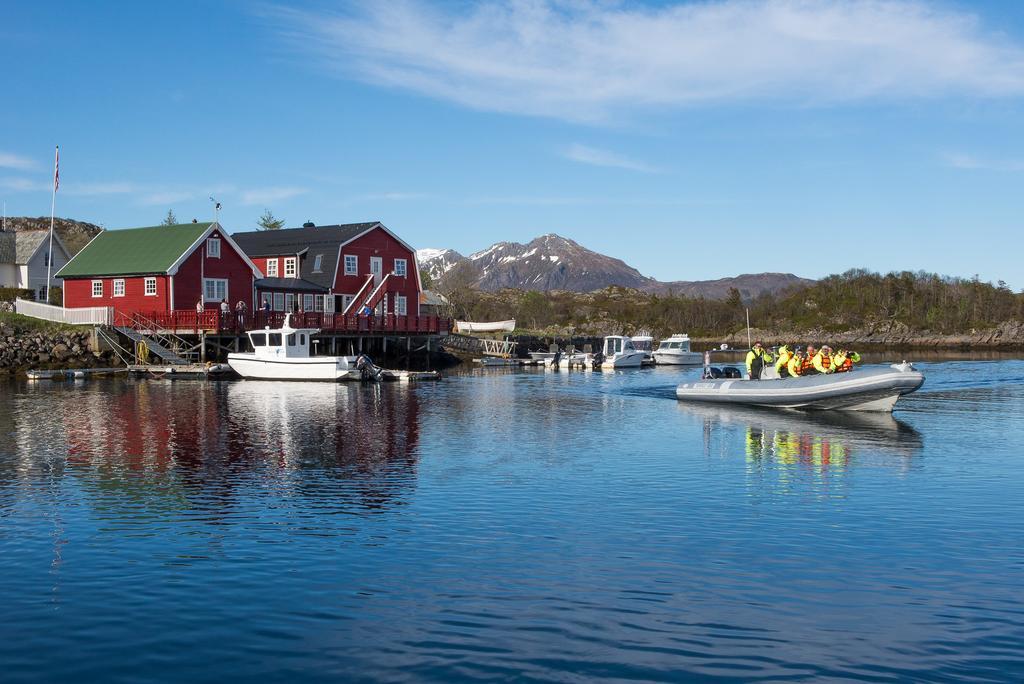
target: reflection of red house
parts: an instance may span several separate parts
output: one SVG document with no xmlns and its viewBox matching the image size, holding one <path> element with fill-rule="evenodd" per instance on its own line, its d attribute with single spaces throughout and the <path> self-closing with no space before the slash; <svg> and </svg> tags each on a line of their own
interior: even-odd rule
<svg viewBox="0 0 1024 684">
<path fill-rule="evenodd" d="M 218 223 L 195 223 L 178 225 L 104 231 L 98 235 L 62 269 L 55 276 L 64 279 L 64 307 L 69 308 L 94 307 L 112 307 L 120 314 L 140 313 L 146 315 L 167 313 L 176 310 L 195 311 L 200 298 L 205 309 L 216 309 L 223 298 L 233 307 L 241 300 L 250 310 L 254 304 L 254 281 L 263 275 Z"/>
<path fill-rule="evenodd" d="M 331 313 L 354 313 L 367 306 L 378 314 L 418 317 L 421 288 L 415 250 L 379 222 L 316 227 L 310 223 L 301 228 L 237 233 L 232 236 L 266 277 L 256 283 L 258 305 L 265 300 L 273 311 L 296 310 Z"/>
</svg>

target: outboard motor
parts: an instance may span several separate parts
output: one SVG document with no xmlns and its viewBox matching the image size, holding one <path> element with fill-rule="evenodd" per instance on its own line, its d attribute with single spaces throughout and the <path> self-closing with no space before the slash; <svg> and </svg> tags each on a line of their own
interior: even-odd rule
<svg viewBox="0 0 1024 684">
<path fill-rule="evenodd" d="M 703 379 L 720 379 L 724 377 L 723 372 L 721 368 L 708 366 L 706 367 L 703 375 Z"/>
<path fill-rule="evenodd" d="M 370 357 L 364 354 L 360 354 L 356 362 L 356 367 L 360 372 L 361 380 L 365 382 L 369 381 L 378 382 L 381 380 L 382 370 L 374 365 Z"/>
<path fill-rule="evenodd" d="M 593 367 L 596 369 L 601 367 L 603 363 L 605 358 L 603 352 L 597 352 L 593 357 Z"/>
<path fill-rule="evenodd" d="M 562 354 L 561 350 L 555 352 L 554 356 L 552 358 L 551 363 L 553 368 L 558 369 L 560 361 Z"/>
</svg>

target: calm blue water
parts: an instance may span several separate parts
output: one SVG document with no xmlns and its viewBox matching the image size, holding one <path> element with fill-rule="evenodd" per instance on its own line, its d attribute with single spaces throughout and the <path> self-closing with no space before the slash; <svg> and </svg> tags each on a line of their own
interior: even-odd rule
<svg viewBox="0 0 1024 684">
<path fill-rule="evenodd" d="M 671 390 L 686 371 L 663 369 L 609 373 L 480 372 L 418 387 L 125 380 L 0 385 L 0 681 L 44 681 L 549 680 L 700 680 L 1021 681 L 1024 673 L 1024 361 L 925 362 L 925 389 L 901 403 L 894 417 L 692 408 L 676 403 Z"/>
</svg>

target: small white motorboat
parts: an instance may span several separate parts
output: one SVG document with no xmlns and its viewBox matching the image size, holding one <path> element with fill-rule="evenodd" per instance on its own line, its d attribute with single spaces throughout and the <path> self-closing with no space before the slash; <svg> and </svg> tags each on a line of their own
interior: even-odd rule
<svg viewBox="0 0 1024 684">
<path fill-rule="evenodd" d="M 660 365 L 701 365 L 703 361 L 703 354 L 691 351 L 690 340 L 687 334 L 674 334 L 669 338 L 661 341 L 657 349 L 653 351 L 653 356 L 656 363 Z"/>
<path fill-rule="evenodd" d="M 609 336 L 604 338 L 603 357 L 601 364 L 601 368 L 616 368 L 641 367 L 644 357 L 644 352 L 635 349 L 630 338 L 623 336 Z"/>
<path fill-rule="evenodd" d="M 917 390 L 924 383 L 924 376 L 909 363 L 904 362 L 886 367 L 859 368 L 848 372 L 794 377 L 751 380 L 742 378 L 738 369 L 723 369 L 732 372 L 723 374 L 722 369 L 707 367 L 702 378 L 680 384 L 675 392 L 679 400 L 686 401 L 769 407 L 825 410 L 830 409 L 891 412 L 900 397 Z"/>
<path fill-rule="evenodd" d="M 229 353 L 228 363 L 232 369 L 244 378 L 286 380 L 323 381 L 356 380 L 362 376 L 358 363 L 360 356 L 310 356 L 311 337 L 320 331 L 313 328 L 292 328 L 288 314 L 281 329 L 266 328 L 247 332 L 254 351 L 250 353 Z"/>
<path fill-rule="evenodd" d="M 638 351 L 643 352 L 643 363 L 648 364 L 654 363 L 653 354 L 653 346 L 654 338 L 645 329 L 630 337 L 633 347 Z"/>
<path fill-rule="evenodd" d="M 493 322 L 481 322 L 459 321 L 455 321 L 455 330 L 459 333 L 503 332 L 510 332 L 514 330 L 516 322 L 514 318 L 510 320 Z"/>
</svg>

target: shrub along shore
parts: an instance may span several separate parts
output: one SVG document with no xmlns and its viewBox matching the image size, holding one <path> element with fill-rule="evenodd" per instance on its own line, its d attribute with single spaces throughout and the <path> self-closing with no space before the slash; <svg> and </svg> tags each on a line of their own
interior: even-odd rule
<svg viewBox="0 0 1024 684">
<path fill-rule="evenodd" d="M 520 331 L 546 338 L 593 337 L 615 334 L 634 334 L 644 329 L 659 339 L 675 333 L 688 333 L 693 340 L 712 346 L 725 342 L 735 346 L 746 345 L 746 315 L 748 308 L 753 335 L 769 344 L 799 341 L 829 341 L 843 345 L 934 348 L 1024 349 L 1024 294 L 1013 292 L 1003 283 L 994 284 L 913 272 L 884 274 L 855 270 L 821 279 L 814 284 L 747 301 L 735 290 L 724 300 L 653 294 L 626 288 L 612 287 L 589 293 L 506 290 L 490 293 L 464 288 L 446 293 L 450 301 L 455 318 L 480 321 L 516 319 Z"/>
</svg>

